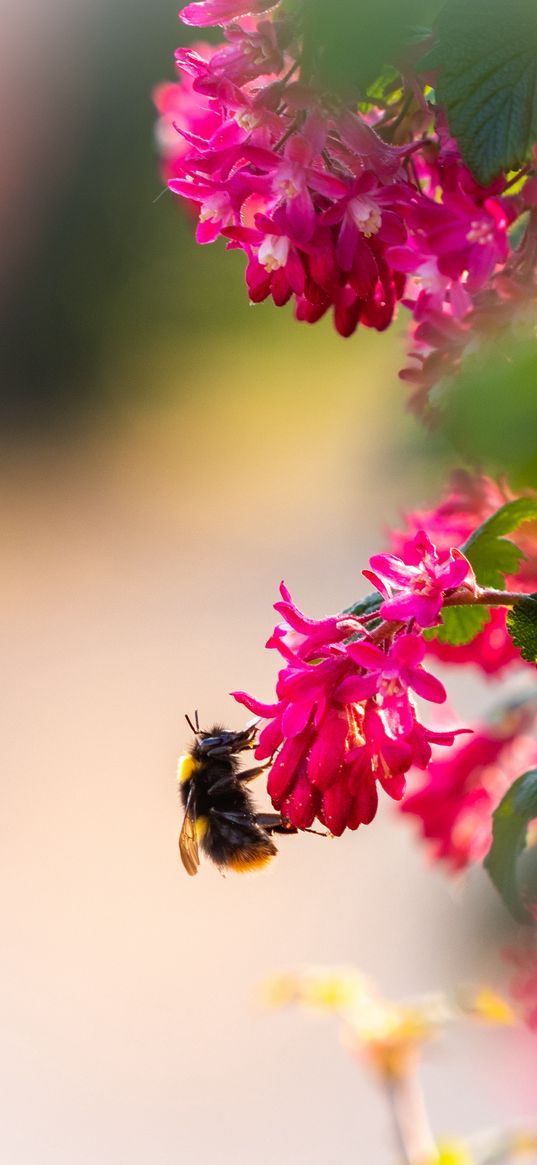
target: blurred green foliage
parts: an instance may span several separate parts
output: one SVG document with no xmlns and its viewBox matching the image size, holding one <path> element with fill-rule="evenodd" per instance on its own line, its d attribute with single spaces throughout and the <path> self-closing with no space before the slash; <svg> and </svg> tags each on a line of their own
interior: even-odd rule
<svg viewBox="0 0 537 1165">
<path fill-rule="evenodd" d="M 120 1 L 95 17 L 96 33 L 84 47 L 90 65 L 80 70 L 80 91 L 72 100 L 82 111 L 63 171 L 50 174 L 47 195 L 41 197 L 38 229 L 30 254 L 9 291 L 0 361 L 0 425 L 7 429 L 70 425 L 138 393 L 155 392 L 155 360 L 175 341 L 178 352 L 184 342 L 192 343 L 210 320 L 211 328 L 225 327 L 245 307 L 240 256 L 225 254 L 224 247 L 197 248 L 191 223 L 169 193 L 163 191 L 154 136 L 155 113 L 150 94 L 159 80 L 174 79 L 173 49 L 183 38 L 175 5 L 152 6 L 150 0 Z M 63 132 L 60 109 L 55 134 Z"/>
<path fill-rule="evenodd" d="M 537 345 L 533 328 L 517 339 L 492 341 L 477 352 L 467 357 L 457 378 L 448 387 L 443 405 L 442 430 L 456 451 L 472 465 L 495 475 L 506 475 L 514 487 L 537 487 Z"/>
<path fill-rule="evenodd" d="M 308 0 L 305 7 L 306 37 L 309 58 L 314 58 L 323 80 L 330 88 L 343 95 L 352 94 L 364 96 L 369 86 L 376 81 L 386 65 L 397 64 L 405 50 L 405 46 L 415 38 L 417 28 L 429 29 L 442 4 L 442 0 L 377 0 L 373 3 L 365 3 L 358 0 L 338 0 L 331 4 L 324 0 Z"/>
</svg>

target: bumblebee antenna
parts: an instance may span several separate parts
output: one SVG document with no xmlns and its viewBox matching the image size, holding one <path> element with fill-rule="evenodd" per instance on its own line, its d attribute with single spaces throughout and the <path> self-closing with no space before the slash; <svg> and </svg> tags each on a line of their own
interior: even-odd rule
<svg viewBox="0 0 537 1165">
<path fill-rule="evenodd" d="M 199 735 L 199 726 L 198 715 L 197 710 L 195 714 L 195 718 L 196 728 L 194 725 L 189 715 L 185 713 L 185 719 L 189 727 L 194 735 Z"/>
</svg>

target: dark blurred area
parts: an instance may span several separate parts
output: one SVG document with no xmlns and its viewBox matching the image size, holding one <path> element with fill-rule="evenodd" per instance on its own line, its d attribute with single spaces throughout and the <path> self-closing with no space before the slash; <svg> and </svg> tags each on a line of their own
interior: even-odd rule
<svg viewBox="0 0 537 1165">
<path fill-rule="evenodd" d="M 45 29 L 42 10 L 8 13 L 8 66 L 2 82 L 8 110 L 3 195 L 0 205 L 0 243 L 5 281 L 1 296 L 4 319 L 1 365 L 0 423 L 5 431 L 68 426 L 106 406 L 115 406 L 127 397 L 152 391 L 152 358 L 166 335 L 199 331 L 211 310 L 224 325 L 243 290 L 238 278 L 235 295 L 223 297 L 214 274 L 217 255 L 200 253 L 186 275 L 192 232 L 180 209 L 157 200 L 162 190 L 153 138 L 154 112 L 150 95 L 157 81 L 174 76 L 173 49 L 184 37 L 174 4 L 117 1 L 110 7 L 56 0 L 48 7 Z M 231 270 L 233 260 L 220 254 Z"/>
</svg>

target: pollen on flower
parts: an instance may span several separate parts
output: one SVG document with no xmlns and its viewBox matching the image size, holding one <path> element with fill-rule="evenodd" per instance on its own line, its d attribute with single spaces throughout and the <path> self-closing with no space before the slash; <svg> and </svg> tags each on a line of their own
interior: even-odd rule
<svg viewBox="0 0 537 1165">
<path fill-rule="evenodd" d="M 230 211 L 229 200 L 225 193 L 216 193 L 208 197 L 201 203 L 200 208 L 199 221 L 202 223 L 207 221 L 216 222 L 220 221 L 226 218 Z"/>
<path fill-rule="evenodd" d="M 289 251 L 289 240 L 286 236 L 267 235 L 259 247 L 258 256 L 259 263 L 269 272 L 277 270 L 285 266 L 287 262 Z"/>
<path fill-rule="evenodd" d="M 371 198 L 366 195 L 353 197 L 349 202 L 348 209 L 353 221 L 363 235 L 367 238 L 378 233 L 382 222 L 382 217 L 380 209 L 377 203 Z"/>
<path fill-rule="evenodd" d="M 260 123 L 259 116 L 247 109 L 237 110 L 233 116 L 236 123 L 239 127 L 247 132 L 253 131 Z"/>
<path fill-rule="evenodd" d="M 482 246 L 494 243 L 494 229 L 491 223 L 484 220 L 475 220 L 471 222 L 470 227 L 466 235 L 467 241 L 471 243 L 476 243 Z"/>
</svg>

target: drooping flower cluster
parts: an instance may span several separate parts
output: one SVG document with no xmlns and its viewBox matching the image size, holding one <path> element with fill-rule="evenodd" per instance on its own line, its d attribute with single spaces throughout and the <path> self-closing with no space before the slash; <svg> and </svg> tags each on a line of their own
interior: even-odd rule
<svg viewBox="0 0 537 1165">
<path fill-rule="evenodd" d="M 389 325 L 401 300 L 414 318 L 411 362 L 401 375 L 417 385 L 416 403 L 423 404 L 432 385 L 456 368 L 474 337 L 496 329 L 513 311 L 526 312 L 535 292 L 527 261 L 537 227 L 531 214 L 525 242 L 513 251 L 507 234 L 514 221 L 537 205 L 537 180 L 531 179 L 513 195 L 505 175 L 486 188 L 479 186 L 463 163 L 440 110 L 428 105 L 414 77 L 412 116 L 406 116 L 406 94 L 384 110 L 371 104 L 366 113 L 319 89 L 305 68 L 299 5 L 287 12 L 279 1 L 204 0 L 189 4 L 180 15 L 186 24 L 197 27 L 223 25 L 224 44 L 177 49 L 176 62 L 183 80 L 157 89 L 159 135 L 164 155 L 163 173 L 172 191 L 199 207 L 198 242 L 208 243 L 223 235 L 229 247 L 243 249 L 247 260 L 246 279 L 252 303 L 271 297 L 278 307 L 293 299 L 297 319 L 313 323 L 332 308 L 337 331 L 349 337 L 360 324 L 382 330 Z"/>
<path fill-rule="evenodd" d="M 456 550 L 442 564 L 425 531 L 419 531 L 405 559 L 378 555 L 372 562 L 380 575 L 367 571 L 384 595 L 386 588 L 379 575 L 390 579 L 390 596 L 379 608 L 389 619 L 369 634 L 364 622 L 348 614 L 312 621 L 299 611 L 283 583 L 275 608 L 283 618 L 266 645 L 277 650 L 285 661 L 277 679 L 276 702 L 268 705 L 241 691 L 233 695 L 257 716 L 270 721 L 261 733 L 256 755 L 261 760 L 272 759 L 267 788 L 275 807 L 299 829 L 308 829 L 316 818 L 335 835 L 373 821 L 378 806 L 378 784 L 395 800 L 401 800 L 405 790 L 405 775 L 412 765 L 424 769 L 431 759 L 431 745 L 452 745 L 458 731 L 434 732 L 419 721 L 414 695 L 438 705 L 447 698 L 443 685 L 422 666 L 426 648 L 420 628 L 436 622 L 442 603 L 462 588 L 471 594 L 475 581 L 469 562 Z"/>
<path fill-rule="evenodd" d="M 406 246 L 390 253 L 391 264 L 408 274 L 404 303 L 413 316 L 410 363 L 399 375 L 416 386 L 413 402 L 418 411 L 426 404 L 431 388 L 458 370 L 464 355 L 487 337 L 496 337 L 515 323 L 533 320 L 537 292 L 534 270 L 536 231 L 537 182 L 530 177 L 514 195 L 509 192 L 514 183 L 503 173 L 488 187 L 480 187 L 461 159 L 455 139 L 450 138 L 442 111 L 437 111 L 435 125 L 437 142 L 435 152 L 415 157 L 422 191 L 429 199 L 414 215 Z M 528 224 L 513 245 L 511 227 L 526 215 Z"/>
</svg>

